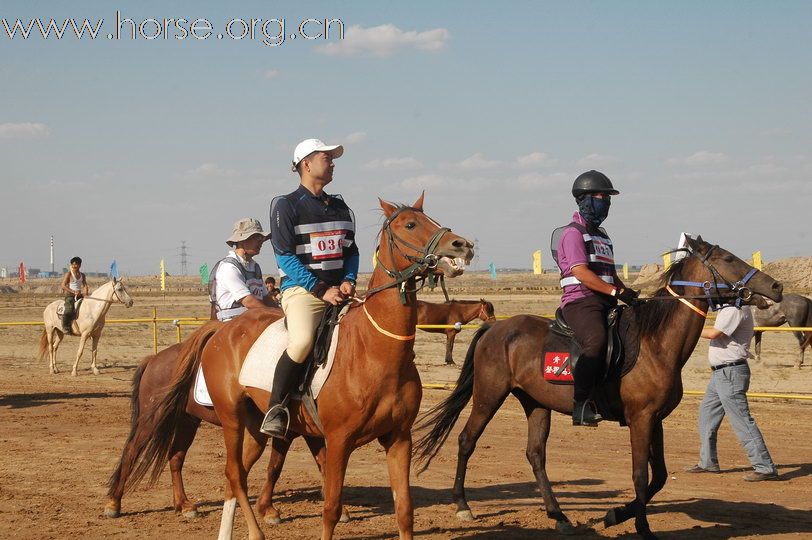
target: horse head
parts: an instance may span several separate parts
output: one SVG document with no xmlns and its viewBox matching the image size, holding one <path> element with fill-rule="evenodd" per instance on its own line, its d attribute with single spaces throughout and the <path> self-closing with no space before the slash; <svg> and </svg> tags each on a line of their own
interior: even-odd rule
<svg viewBox="0 0 812 540">
<path fill-rule="evenodd" d="M 686 251 L 702 265 L 697 264 L 692 279 L 703 282 L 706 291 L 710 291 L 713 296 L 731 297 L 738 298 L 742 303 L 755 305 L 759 307 L 766 307 L 766 297 L 778 303 L 782 300 L 783 285 L 767 274 L 753 267 L 720 246 L 708 243 L 699 236 L 695 239 L 688 238 Z"/>
<path fill-rule="evenodd" d="M 112 283 L 113 291 L 113 297 L 123 304 L 128 308 L 133 305 L 133 299 L 125 289 L 121 280 L 114 277 Z"/>
<path fill-rule="evenodd" d="M 464 238 L 453 233 L 447 228 L 442 227 L 423 212 L 424 195 L 422 194 L 412 206 L 399 206 L 379 199 L 381 207 L 386 218 L 381 233 L 379 252 L 379 262 L 384 263 L 381 259 L 386 258 L 387 271 L 392 277 L 394 272 L 402 276 L 409 272 L 413 276 L 424 276 L 430 273 L 452 277 L 460 276 L 473 257 L 473 244 Z"/>
<path fill-rule="evenodd" d="M 495 310 L 493 304 L 485 299 L 481 298 L 480 301 L 480 309 L 478 317 L 484 322 L 491 321 L 495 320 Z"/>
</svg>

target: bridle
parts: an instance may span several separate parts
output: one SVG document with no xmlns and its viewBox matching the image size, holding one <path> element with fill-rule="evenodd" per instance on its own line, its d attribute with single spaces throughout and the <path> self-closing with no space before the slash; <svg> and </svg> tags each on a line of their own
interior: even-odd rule
<svg viewBox="0 0 812 540">
<path fill-rule="evenodd" d="M 419 247 L 405 240 L 396 234 L 392 228 L 392 223 L 401 213 L 408 210 L 422 213 L 422 210 L 405 206 L 399 208 L 390 216 L 386 219 L 380 233 L 386 235 L 390 259 L 394 260 L 396 252 L 412 264 L 401 270 L 387 268 L 378 258 L 378 264 L 382 269 L 393 281 L 378 287 L 368 290 L 364 296 L 366 301 L 371 295 L 386 289 L 399 286 L 400 290 L 400 299 L 402 304 L 406 304 L 406 294 L 419 291 L 431 277 L 426 277 L 427 272 L 436 268 L 439 262 L 439 257 L 433 253 L 446 233 L 450 232 L 449 228 L 441 227 L 431 220 L 438 228 L 428 241 L 425 246 Z M 407 289 L 407 281 L 423 277 L 423 281 L 420 286 L 413 289 Z M 405 252 L 401 246 L 412 249 L 420 255 L 416 256 Z"/>
<path fill-rule="evenodd" d="M 703 256 L 687 247 L 673 250 L 667 253 L 684 252 L 698 258 L 711 274 L 711 280 L 699 282 L 681 280 L 669 281 L 665 288 L 673 297 L 688 305 L 695 311 L 701 315 L 706 316 L 706 314 L 687 301 L 687 299 L 703 299 L 707 301 L 710 310 L 715 311 L 727 305 L 733 305 L 738 308 L 745 302 L 752 298 L 752 290 L 745 286 L 753 276 L 759 271 L 755 268 L 751 267 L 742 278 L 734 282 L 727 280 L 709 261 L 712 252 L 720 246 L 713 244 Z M 704 291 L 704 295 L 680 295 L 673 291 L 671 286 L 698 287 Z M 655 297 L 644 300 L 658 298 L 666 299 L 669 297 Z"/>
</svg>

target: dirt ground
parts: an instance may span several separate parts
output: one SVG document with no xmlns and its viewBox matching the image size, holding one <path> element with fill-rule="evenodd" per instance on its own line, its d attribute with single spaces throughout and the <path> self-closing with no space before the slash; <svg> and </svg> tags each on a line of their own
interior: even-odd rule
<svg viewBox="0 0 812 540">
<path fill-rule="evenodd" d="M 194 538 L 216 536 L 222 503 L 224 458 L 219 428 L 203 425 L 184 468 L 187 491 L 203 512 L 200 518 L 186 520 L 173 512 L 168 473 L 153 488 L 143 486 L 123 498 L 122 518 L 103 518 L 107 478 L 116 464 L 129 427 L 129 390 L 131 377 L 139 358 L 151 351 L 151 330 L 142 324 L 107 326 L 100 345 L 101 376 L 95 377 L 88 372 L 89 351 L 81 363 L 79 377 L 69 376 L 77 338 L 69 338 L 59 353 L 60 375 L 48 375 L 46 363 L 34 360 L 34 348 L 41 331 L 38 327 L 0 328 L 0 536 L 7 538 Z M 698 445 L 696 428 L 699 397 L 687 396 L 665 423 L 666 455 L 670 479 L 649 508 L 651 527 L 665 538 L 812 538 L 812 442 L 806 420 L 812 413 L 812 402 L 751 399 L 751 407 L 781 475 L 781 481 L 750 484 L 742 480 L 750 467 L 732 429 L 725 423 L 718 436 L 722 475 L 690 475 L 681 471 L 696 462 Z M 477 522 L 458 523 L 449 499 L 456 461 L 456 435 L 468 416 L 464 413 L 445 447 L 426 474 L 411 477 L 417 538 L 558 538 L 546 515 L 525 455 L 526 422 L 517 401 L 510 397 L 484 433 L 468 469 L 467 492 Z M 605 511 L 633 497 L 628 431 L 610 423 L 595 429 L 573 428 L 567 417 L 555 414 L 548 455 L 548 472 L 564 512 L 579 525 L 577 538 L 626 537 L 635 531 L 631 522 L 606 530 L 601 521 Z M 354 520 L 335 529 L 339 538 L 381 539 L 398 537 L 384 456 L 380 446 L 370 444 L 352 454 L 343 496 Z M 285 519 L 279 526 L 262 525 L 268 538 L 317 538 L 321 530 L 320 476 L 301 440 L 292 447 L 277 493 L 277 505 Z M 800 371 L 793 367 L 798 348 L 791 334 L 765 334 L 762 364 L 752 363 L 752 392 L 812 393 L 811 358 Z M 135 307 L 113 306 L 108 318 L 148 317 L 154 305 L 160 317 L 207 316 L 206 300 L 192 291 L 166 295 L 145 291 L 135 294 Z M 508 286 L 484 293 L 473 286 L 455 297 L 459 299 L 486 296 L 495 303 L 497 314 L 551 313 L 558 298 L 539 287 Z M 416 361 L 424 383 L 455 382 L 459 368 L 443 364 L 444 337 L 420 332 L 416 344 Z M 38 320 L 51 295 L 22 293 L 0 294 L 0 322 Z M 701 343 L 683 372 L 686 389 L 702 390 L 707 381 L 706 344 Z M 261 460 L 248 479 L 254 497 L 262 484 L 266 459 Z M 460 364 L 473 332 L 463 331 L 453 354 Z M 444 390 L 424 390 L 424 411 L 448 394 Z M 161 346 L 175 342 L 174 326 L 161 325 Z M 244 538 L 247 531 L 238 510 L 234 538 Z M 426 300 L 442 300 L 438 294 L 426 294 Z"/>
</svg>

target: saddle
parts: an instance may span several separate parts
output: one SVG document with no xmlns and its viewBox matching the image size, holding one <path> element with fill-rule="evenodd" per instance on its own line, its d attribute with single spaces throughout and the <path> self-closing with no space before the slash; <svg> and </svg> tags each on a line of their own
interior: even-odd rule
<svg viewBox="0 0 812 540">
<path fill-rule="evenodd" d="M 64 319 L 65 303 L 64 301 L 58 305 L 56 309 L 56 313 L 59 318 Z M 74 321 L 78 314 L 79 308 L 83 301 L 83 297 L 74 303 L 74 313 L 73 317 Z"/>
<path fill-rule="evenodd" d="M 554 384 L 573 384 L 572 373 L 582 353 L 580 345 L 575 337 L 574 331 L 567 325 L 560 307 L 555 314 L 555 318 L 550 324 L 550 333 L 544 343 L 544 379 Z M 625 352 L 628 340 L 624 340 L 620 330 L 620 322 L 622 318 L 633 321 L 633 314 L 629 313 L 629 317 L 623 317 L 626 306 L 617 306 L 610 309 L 607 316 L 607 328 L 608 338 L 603 375 L 604 381 L 612 375 L 622 371 L 623 376 L 630 368 L 622 369 L 625 365 Z M 638 351 L 634 350 L 634 360 Z M 635 345 L 638 340 L 634 339 Z"/>
</svg>

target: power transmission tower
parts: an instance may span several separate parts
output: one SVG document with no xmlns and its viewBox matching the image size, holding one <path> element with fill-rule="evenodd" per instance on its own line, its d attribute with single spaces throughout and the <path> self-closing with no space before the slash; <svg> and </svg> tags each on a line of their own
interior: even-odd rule
<svg viewBox="0 0 812 540">
<path fill-rule="evenodd" d="M 476 237 L 474 240 L 474 255 L 473 259 L 472 264 L 474 271 L 478 271 L 480 270 L 479 266 L 481 246 L 479 241 Z"/>
<path fill-rule="evenodd" d="M 187 253 L 187 249 L 186 242 L 182 240 L 181 243 L 181 251 L 180 255 L 181 259 L 181 272 L 184 276 L 188 274 Z"/>
</svg>

